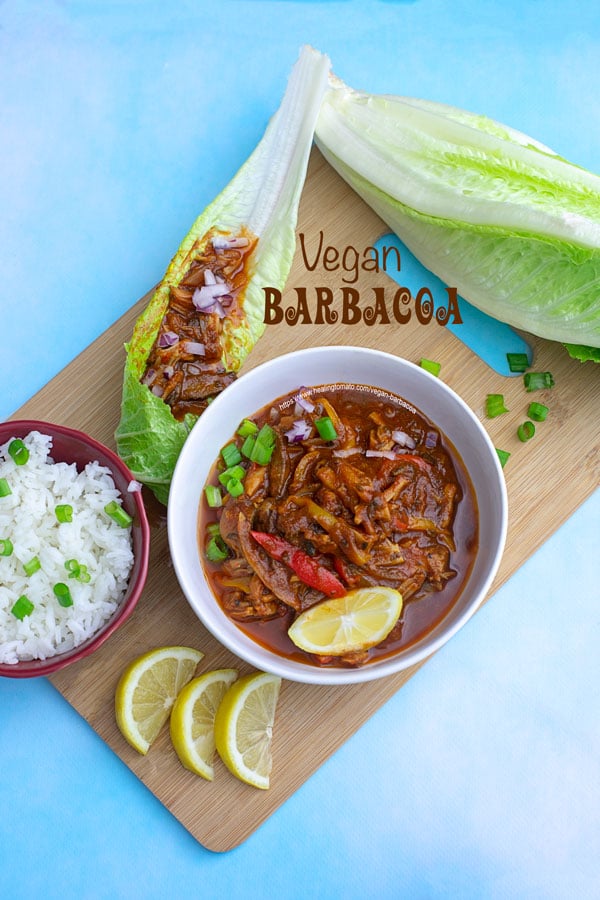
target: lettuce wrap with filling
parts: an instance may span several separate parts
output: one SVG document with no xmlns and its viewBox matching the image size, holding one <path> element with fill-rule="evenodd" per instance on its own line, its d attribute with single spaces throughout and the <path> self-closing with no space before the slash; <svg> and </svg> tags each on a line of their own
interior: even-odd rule
<svg viewBox="0 0 600 900">
<path fill-rule="evenodd" d="M 231 382 L 264 329 L 264 286 L 283 289 L 294 257 L 297 214 L 320 104 L 328 83 L 329 59 L 311 48 L 303 47 L 292 71 L 281 105 L 271 120 L 260 143 L 229 184 L 194 222 L 136 325 L 126 351 L 120 420 L 115 435 L 118 452 L 137 480 L 149 487 L 161 503 L 166 504 L 175 463 L 192 426 L 208 403 Z"/>
</svg>

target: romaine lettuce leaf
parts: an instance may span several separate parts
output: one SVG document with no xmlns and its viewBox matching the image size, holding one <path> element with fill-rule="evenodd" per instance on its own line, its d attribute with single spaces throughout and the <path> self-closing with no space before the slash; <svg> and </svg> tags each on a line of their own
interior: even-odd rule
<svg viewBox="0 0 600 900">
<path fill-rule="evenodd" d="M 571 164 L 534 139 L 490 119 L 440 104 L 400 97 L 370 95 L 354 91 L 333 75 L 318 118 L 315 141 L 328 161 L 393 230 L 421 262 L 474 305 L 499 320 L 539 336 L 565 343 L 600 347 L 600 177 Z"/>
<path fill-rule="evenodd" d="M 167 504 L 170 481 L 180 451 L 197 417 L 188 414 L 183 421 L 176 420 L 167 404 L 141 383 L 147 361 L 169 303 L 171 288 L 177 286 L 188 270 L 197 245 L 214 230 L 232 235 L 245 228 L 258 238 L 242 300 L 242 318 L 223 320 L 222 361 L 228 372 L 237 372 L 264 329 L 264 285 L 283 289 L 295 252 L 295 230 L 300 197 L 305 178 L 317 115 L 327 83 L 330 60 L 310 47 L 304 47 L 290 77 L 281 105 L 271 120 L 260 143 L 232 180 L 197 219 L 179 247 L 162 280 L 136 324 L 126 351 L 120 421 L 115 434 L 118 453 L 139 481 L 149 486 L 160 502 Z"/>
</svg>

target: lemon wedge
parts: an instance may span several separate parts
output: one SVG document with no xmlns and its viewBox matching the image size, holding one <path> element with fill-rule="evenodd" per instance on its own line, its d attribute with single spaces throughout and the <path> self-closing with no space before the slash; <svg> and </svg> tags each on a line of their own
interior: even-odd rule
<svg viewBox="0 0 600 900">
<path fill-rule="evenodd" d="M 181 690 L 172 709 L 170 721 L 170 734 L 175 751 L 184 767 L 210 781 L 214 778 L 213 760 L 215 751 L 214 724 L 215 715 L 225 693 L 236 679 L 238 672 L 233 669 L 220 669 L 207 672 L 193 679 Z"/>
<path fill-rule="evenodd" d="M 396 590 L 382 586 L 354 589 L 341 597 L 326 600 L 311 607 L 297 617 L 287 632 L 295 645 L 307 652 L 322 655 L 338 656 L 376 646 L 388 635 L 398 620 L 402 609 L 402 595 Z"/>
<path fill-rule="evenodd" d="M 170 646 L 151 650 L 131 662 L 120 677 L 115 694 L 115 714 L 118 727 L 127 741 L 142 754 L 146 754 L 168 717 L 177 696 L 183 687 L 191 680 L 198 664 L 204 655 L 201 651 L 181 646 Z"/>
<path fill-rule="evenodd" d="M 269 789 L 272 764 L 271 747 L 273 724 L 282 678 L 268 673 L 256 672 L 242 677 L 227 690 L 217 710 L 214 731 L 217 751 L 227 767 L 235 776 L 248 784 L 261 789 Z"/>
</svg>

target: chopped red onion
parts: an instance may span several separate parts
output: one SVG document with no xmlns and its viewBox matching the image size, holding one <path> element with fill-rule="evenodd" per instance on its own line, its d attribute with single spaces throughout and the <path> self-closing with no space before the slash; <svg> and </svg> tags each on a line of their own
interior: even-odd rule
<svg viewBox="0 0 600 900">
<path fill-rule="evenodd" d="M 229 294 L 230 290 L 229 286 L 224 283 L 215 283 L 196 288 L 192 296 L 192 301 L 195 307 L 201 311 L 205 311 L 214 304 L 219 297 Z"/>
<path fill-rule="evenodd" d="M 170 365 L 164 368 L 163 373 L 164 377 L 168 380 L 173 377 L 173 376 L 175 372 L 174 366 Z"/>
<path fill-rule="evenodd" d="M 151 388 L 151 393 L 160 398 L 163 394 L 164 393 L 163 388 L 158 385 L 156 385 Z"/>
<path fill-rule="evenodd" d="M 149 369 L 145 374 L 142 379 L 142 383 L 147 385 L 151 383 L 154 379 L 156 375 L 156 371 L 153 369 Z"/>
<path fill-rule="evenodd" d="M 163 349 L 172 347 L 179 341 L 179 337 L 175 332 L 171 331 L 167 331 L 160 334 L 157 342 L 159 347 Z"/>
<path fill-rule="evenodd" d="M 314 412 L 315 408 L 314 404 L 309 401 L 300 394 L 297 394 L 295 398 L 296 403 L 305 411 L 309 413 Z"/>
<path fill-rule="evenodd" d="M 437 433 L 433 431 L 429 431 L 426 436 L 425 441 L 425 445 L 429 450 L 437 445 L 438 437 Z"/>
<path fill-rule="evenodd" d="M 296 443 L 308 438 L 311 434 L 312 428 L 310 424 L 304 420 L 300 419 L 295 421 L 292 426 L 293 427 L 284 433 L 289 442 Z"/>
<path fill-rule="evenodd" d="M 249 242 L 248 238 L 242 237 L 235 237 L 217 236 L 212 239 L 213 248 L 216 250 L 233 249 L 249 246 Z"/>
<path fill-rule="evenodd" d="M 128 485 L 127 490 L 130 493 L 138 493 L 142 491 L 142 484 L 135 480 L 131 480 Z"/>
<path fill-rule="evenodd" d="M 403 447 L 407 447 L 413 450 L 416 446 L 416 441 L 409 435 L 407 433 L 400 430 L 394 430 L 392 433 L 392 438 L 399 446 Z"/>
<path fill-rule="evenodd" d="M 202 369 L 201 367 L 191 363 L 186 366 L 187 371 L 189 374 L 198 375 L 202 374 Z"/>
<path fill-rule="evenodd" d="M 221 306 L 225 308 L 229 308 L 234 299 L 232 294 L 225 294 L 220 298 L 220 302 Z"/>
<path fill-rule="evenodd" d="M 206 268 L 204 272 L 204 281 L 205 285 L 212 285 L 218 283 L 214 273 L 210 269 Z"/>
<path fill-rule="evenodd" d="M 204 356 L 205 354 L 205 345 L 199 342 L 193 341 L 185 341 L 182 345 L 184 352 L 189 353 L 193 355 Z"/>
<path fill-rule="evenodd" d="M 365 455 L 369 458 L 385 458 L 391 460 L 397 459 L 396 455 L 393 451 L 389 450 L 367 450 Z"/>
</svg>

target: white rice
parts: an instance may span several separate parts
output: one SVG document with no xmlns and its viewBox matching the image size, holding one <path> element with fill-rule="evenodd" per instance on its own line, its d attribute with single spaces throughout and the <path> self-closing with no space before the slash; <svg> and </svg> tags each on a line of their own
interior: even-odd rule
<svg viewBox="0 0 600 900">
<path fill-rule="evenodd" d="M 55 463 L 50 456 L 52 439 L 33 430 L 23 441 L 31 454 L 25 465 L 17 466 L 8 453 L 9 441 L 0 447 L 0 478 L 6 478 L 12 493 L 0 499 L 0 539 L 9 539 L 14 547 L 11 556 L 0 556 L 0 663 L 15 664 L 21 660 L 44 659 L 74 648 L 98 631 L 113 613 L 124 596 L 133 562 L 131 528 L 120 527 L 104 511 L 105 504 L 122 498 L 108 469 L 92 461 L 79 474 L 75 464 Z M 64 562 L 72 559 L 86 566 L 91 577 L 87 584 L 70 576 Z M 10 611 L 23 594 L 34 604 L 34 610 L 21 621 Z M 54 585 L 59 582 L 69 585 L 73 606 L 62 607 L 53 593 Z M 58 504 L 70 504 L 73 509 L 72 523 L 59 523 L 54 510 Z M 42 567 L 29 577 L 23 566 L 37 556 Z"/>
</svg>

